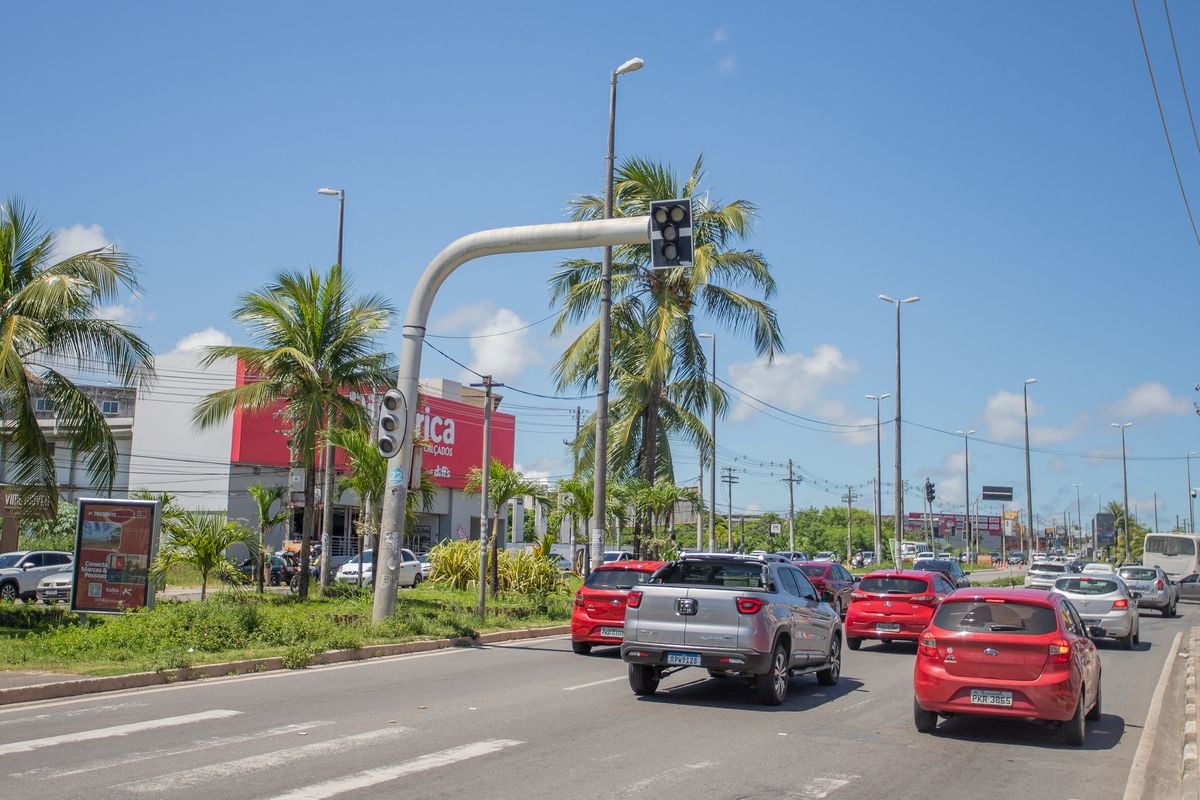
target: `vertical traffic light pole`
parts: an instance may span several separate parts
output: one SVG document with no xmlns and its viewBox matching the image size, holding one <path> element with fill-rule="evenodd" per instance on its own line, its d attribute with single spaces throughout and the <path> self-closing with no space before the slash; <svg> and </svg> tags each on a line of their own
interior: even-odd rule
<svg viewBox="0 0 1200 800">
<path fill-rule="evenodd" d="M 398 561 L 413 454 L 412 450 L 422 349 L 428 318 L 438 289 L 461 264 L 480 257 L 505 253 L 546 251 L 628 244 L 646 244 L 649 240 L 649 217 L 637 217 L 504 228 L 476 232 L 460 238 L 443 249 L 425 268 L 411 297 L 403 328 L 396 390 L 404 398 L 402 431 L 397 441 L 389 439 L 387 479 L 376 562 L 378 584 L 374 599 L 372 618 L 377 624 L 395 613 Z"/>
</svg>

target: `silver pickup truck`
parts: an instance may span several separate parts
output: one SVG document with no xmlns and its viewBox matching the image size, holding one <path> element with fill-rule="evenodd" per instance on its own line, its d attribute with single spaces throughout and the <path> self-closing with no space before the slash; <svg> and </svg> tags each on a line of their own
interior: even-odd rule
<svg viewBox="0 0 1200 800">
<path fill-rule="evenodd" d="M 651 580 L 630 592 L 626 610 L 622 658 L 629 666 L 629 682 L 636 695 L 654 694 L 663 676 L 684 667 L 703 667 L 714 677 L 749 677 L 761 701 L 771 706 L 783 703 L 791 676 L 814 673 L 821 685 L 834 685 L 840 677 L 842 634 L 841 622 L 828 597 L 821 597 L 799 568 L 762 557 L 724 554 L 689 554 L 659 569 Z"/>
</svg>

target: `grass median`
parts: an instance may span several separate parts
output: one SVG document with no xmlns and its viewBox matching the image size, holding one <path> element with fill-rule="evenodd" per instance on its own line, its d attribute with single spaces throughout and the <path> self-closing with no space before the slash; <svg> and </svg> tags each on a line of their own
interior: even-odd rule
<svg viewBox="0 0 1200 800">
<path fill-rule="evenodd" d="M 569 593 L 538 597 L 511 594 L 488 600 L 487 618 L 481 623 L 476 614 L 476 593 L 426 585 L 400 592 L 395 615 L 378 625 L 371 624 L 372 596 L 367 590 L 334 590 L 333 595 L 300 602 L 296 597 L 239 591 L 218 591 L 204 601 L 161 600 L 153 610 L 81 617 L 55 607 L 0 602 L 0 669 L 48 670 L 92 676 L 106 676 L 266 657 L 282 657 L 286 667 L 302 668 L 319 652 L 378 644 L 468 636 L 496 631 L 562 625 L 570 620 L 573 599 Z"/>
</svg>

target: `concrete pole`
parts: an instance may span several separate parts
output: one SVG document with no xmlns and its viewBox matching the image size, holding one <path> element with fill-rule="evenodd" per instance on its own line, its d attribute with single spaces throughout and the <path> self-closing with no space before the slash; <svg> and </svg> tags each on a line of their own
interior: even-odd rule
<svg viewBox="0 0 1200 800">
<path fill-rule="evenodd" d="M 643 217 L 501 228 L 469 234 L 448 245 L 431 261 L 419 279 L 411 298 L 402 331 L 397 384 L 406 401 L 407 419 L 403 440 L 397 454 L 389 459 L 376 568 L 379 572 L 379 590 L 375 592 L 372 619 L 379 623 L 395 613 L 398 556 L 403 529 L 409 470 L 413 463 L 412 439 L 417 409 L 417 397 L 423 342 L 432 305 L 440 286 L 461 265 L 476 258 L 504 253 L 547 251 L 626 244 L 646 244 L 649 240 L 649 217 Z"/>
</svg>

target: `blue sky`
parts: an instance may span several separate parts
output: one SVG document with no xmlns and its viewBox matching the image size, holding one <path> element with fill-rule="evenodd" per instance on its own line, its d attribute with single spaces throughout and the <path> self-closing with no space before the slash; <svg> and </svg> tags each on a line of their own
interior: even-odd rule
<svg viewBox="0 0 1200 800">
<path fill-rule="evenodd" d="M 750 345 L 718 327 L 718 376 L 788 412 L 843 425 L 870 424 L 875 410 L 864 394 L 894 391 L 894 315 L 877 294 L 922 296 L 904 311 L 904 460 L 906 481 L 934 480 L 947 511 L 963 502 L 961 429 L 979 429 L 971 454 L 971 484 L 1013 484 L 1023 498 L 1020 414 L 1021 382 L 1032 376 L 1034 506 L 1043 517 L 1073 511 L 1078 482 L 1085 512 L 1121 495 L 1120 435 L 1108 423 L 1133 420 L 1128 436 L 1130 502 L 1148 524 L 1156 491 L 1161 528 L 1187 513 L 1184 453 L 1200 448 L 1196 307 L 1200 256 L 1175 181 L 1129 3 L 1097 2 L 687 4 L 679 24 L 639 3 L 579 4 L 25 3 L 6 11 L 9 110 L 0 194 L 22 196 L 68 244 L 115 243 L 141 260 L 145 292 L 109 312 L 131 324 L 160 352 L 243 335 L 229 317 L 235 299 L 283 269 L 326 266 L 334 259 L 337 202 L 314 191 L 325 184 L 347 189 L 344 262 L 362 289 L 384 292 L 402 310 L 421 269 L 449 240 L 478 229 L 561 220 L 572 195 L 601 190 L 610 71 L 632 55 L 646 59 L 645 69 L 620 79 L 617 153 L 663 160 L 683 172 L 703 152 L 713 198 L 753 200 L 762 213 L 751 241 L 772 264 L 786 352 L 772 367 L 755 363 Z M 741 469 L 733 510 L 786 509 L 782 464 L 792 457 L 808 478 L 797 490 L 797 505 L 836 503 L 849 483 L 864 491 L 875 472 L 873 429 L 837 428 L 737 405 L 719 428 L 721 464 Z M 434 306 L 434 332 L 459 336 L 510 331 L 552 314 L 545 285 L 558 256 L 500 256 L 466 265 L 445 284 Z M 545 321 L 515 335 L 432 341 L 455 358 L 527 391 L 554 394 L 548 369 L 563 346 Z M 1143 23 L 1186 188 L 1200 213 L 1200 153 L 1193 141 L 1161 5 L 1141 3 Z M 519 418 L 517 462 L 537 474 L 562 475 L 575 404 L 510 394 L 505 403 Z M 1176 1 L 1171 8 L 1186 79 L 1200 93 L 1200 8 Z M 463 378 L 460 368 L 427 350 L 423 374 Z M 891 508 L 892 428 L 884 426 L 884 508 Z M 679 480 L 696 469 L 695 454 L 677 449 Z"/>
</svg>

